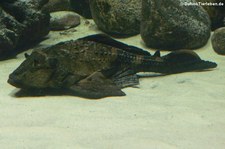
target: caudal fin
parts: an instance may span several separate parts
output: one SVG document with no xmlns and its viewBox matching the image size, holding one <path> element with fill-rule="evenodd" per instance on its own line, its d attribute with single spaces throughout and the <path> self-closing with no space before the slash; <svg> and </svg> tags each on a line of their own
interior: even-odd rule
<svg viewBox="0 0 225 149">
<path fill-rule="evenodd" d="M 163 73 L 170 74 L 174 73 L 178 73 L 192 71 L 198 71 L 211 69 L 217 67 L 217 64 L 214 62 L 206 61 L 201 59 L 195 52 L 188 50 L 180 50 L 178 51 L 172 52 L 167 55 L 163 56 L 162 58 L 164 61 L 165 67 L 163 67 L 166 69 L 161 72 Z"/>
</svg>

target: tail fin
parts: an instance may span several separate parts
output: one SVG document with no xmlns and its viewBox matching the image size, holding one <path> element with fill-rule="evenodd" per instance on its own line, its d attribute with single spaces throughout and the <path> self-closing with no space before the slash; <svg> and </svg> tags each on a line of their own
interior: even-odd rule
<svg viewBox="0 0 225 149">
<path fill-rule="evenodd" d="M 209 69 L 217 67 L 217 64 L 213 62 L 201 60 L 198 61 L 186 62 L 178 64 L 167 64 L 167 69 L 164 70 L 160 73 L 168 74 L 172 74 L 185 72 L 196 71 L 209 70 Z"/>
<path fill-rule="evenodd" d="M 151 72 L 155 72 L 165 74 L 172 74 L 186 72 L 192 71 L 196 71 L 205 70 L 217 67 L 217 64 L 213 62 L 202 60 L 195 52 L 188 50 L 180 50 L 178 51 L 172 52 L 166 55 L 161 57 L 157 57 L 150 60 L 149 61 L 147 65 L 146 64 L 142 66 L 142 70 Z M 156 60 L 160 58 L 160 61 Z"/>
<path fill-rule="evenodd" d="M 178 51 L 172 52 L 162 57 L 167 68 L 166 67 L 165 73 L 169 74 L 174 73 L 178 73 L 192 71 L 196 71 L 205 70 L 217 67 L 217 64 L 214 62 L 207 61 L 203 60 L 194 52 L 190 50 L 180 50 Z"/>
</svg>

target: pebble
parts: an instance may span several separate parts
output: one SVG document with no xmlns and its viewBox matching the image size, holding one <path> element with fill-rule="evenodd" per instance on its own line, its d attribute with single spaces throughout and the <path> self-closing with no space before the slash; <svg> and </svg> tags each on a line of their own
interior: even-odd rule
<svg viewBox="0 0 225 149">
<path fill-rule="evenodd" d="M 64 30 L 74 27 L 78 26 L 80 23 L 80 16 L 74 12 L 70 11 L 56 11 L 58 12 L 54 12 L 49 15 L 51 15 L 50 24 L 50 29 L 53 30 Z"/>
</svg>

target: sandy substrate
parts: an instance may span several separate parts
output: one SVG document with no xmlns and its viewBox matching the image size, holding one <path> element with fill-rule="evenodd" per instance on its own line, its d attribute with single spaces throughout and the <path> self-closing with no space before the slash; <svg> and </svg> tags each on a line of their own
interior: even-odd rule
<svg viewBox="0 0 225 149">
<path fill-rule="evenodd" d="M 196 51 L 203 59 L 209 60 L 217 62 L 218 67 L 212 71 L 198 72 L 191 72 L 160 77 L 148 77 L 140 79 L 140 83 L 139 88 L 130 88 L 122 89 L 128 96 L 120 97 L 112 97 L 99 100 L 89 100 L 82 98 L 70 96 L 56 96 L 16 98 L 13 94 L 19 90 L 7 83 L 8 76 L 24 59 L 23 53 L 19 54 L 17 58 L 0 62 L 0 83 L 1 87 L 0 92 L 0 149 L 225 149 L 225 58 L 214 53 L 209 42 L 206 46 Z M 76 39 L 80 37 L 99 32 L 93 22 L 87 23 L 83 20 L 81 25 L 75 29 L 71 29 L 65 32 L 51 32 L 46 40 L 41 43 L 38 47 L 51 45 L 64 40 Z M 153 53 L 155 51 L 145 48 L 139 35 L 129 38 L 120 40 L 126 43 L 141 47 Z M 32 49 L 27 52 L 30 53 Z"/>
</svg>

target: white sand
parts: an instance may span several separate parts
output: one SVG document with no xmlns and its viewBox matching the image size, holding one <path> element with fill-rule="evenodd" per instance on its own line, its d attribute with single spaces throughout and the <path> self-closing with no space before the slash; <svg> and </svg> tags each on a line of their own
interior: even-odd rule
<svg viewBox="0 0 225 149">
<path fill-rule="evenodd" d="M 18 90 L 6 82 L 9 74 L 24 60 L 23 52 L 15 59 L 0 62 L 0 83 L 1 87 L 0 92 L 0 149 L 176 149 L 225 149 L 225 58 L 214 53 L 209 42 L 206 46 L 201 49 L 196 51 L 203 59 L 214 61 L 218 63 L 218 68 L 212 71 L 185 73 L 160 77 L 153 77 L 140 79 L 140 84 L 139 88 L 127 88 L 122 90 L 128 95 L 124 97 L 112 97 L 99 100 L 89 100 L 77 97 L 69 96 L 57 96 L 16 98 L 12 95 Z M 60 35 L 59 32 L 51 32 L 48 39 L 42 42 L 39 46 L 45 46 L 56 43 L 63 40 L 75 39 L 80 37 L 99 32 L 93 24 L 85 25 L 83 20 L 82 25 L 76 28 L 77 32 L 67 32 L 67 35 Z M 127 43 L 144 48 L 140 35 L 120 40 Z M 154 50 L 148 50 L 153 54 Z"/>
</svg>

